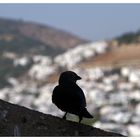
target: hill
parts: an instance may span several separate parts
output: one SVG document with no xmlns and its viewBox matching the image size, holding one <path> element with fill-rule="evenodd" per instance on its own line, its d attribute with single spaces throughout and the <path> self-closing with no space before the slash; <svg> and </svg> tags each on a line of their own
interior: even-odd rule
<svg viewBox="0 0 140 140">
<path fill-rule="evenodd" d="M 39 24 L 32 22 L 27 22 L 20 20 L 16 20 L 0 18 L 0 40 L 2 41 L 6 41 L 10 42 L 11 41 L 15 42 L 15 43 L 12 48 L 14 47 L 14 45 L 18 44 L 20 47 L 21 52 L 23 48 L 23 44 L 25 49 L 29 48 L 29 46 L 25 46 L 30 44 L 30 46 L 39 46 L 42 50 L 41 45 L 42 47 L 43 45 L 46 46 L 42 49 L 44 49 L 47 47 L 49 49 L 53 49 L 47 54 L 52 53 L 55 51 L 59 51 L 56 53 L 60 53 L 62 50 L 66 50 L 72 47 L 74 47 L 78 45 L 79 44 L 86 43 L 87 41 L 88 40 L 81 39 L 69 33 L 52 27 L 43 25 L 44 24 Z M 24 45 L 25 41 L 27 43 Z M 17 49 L 19 50 L 20 49 L 16 48 Z M 43 50 L 44 51 L 46 50 Z"/>
<path fill-rule="evenodd" d="M 49 57 L 53 57 L 64 52 L 68 49 L 82 43 L 87 42 L 86 40 L 82 39 L 79 38 L 74 35 L 71 34 L 52 27 L 39 24 L 31 22 L 27 22 L 20 20 L 14 20 L 10 19 L 0 18 L 0 70 L 0 88 L 4 86 L 9 86 L 9 84 L 6 80 L 10 77 L 14 77 L 18 78 L 24 76 L 27 72 L 34 62 L 33 61 L 33 56 L 38 55 L 46 56 Z M 16 64 L 19 58 L 24 58 L 21 60 L 25 65 Z"/>
<path fill-rule="evenodd" d="M 112 50 L 105 53 L 96 57 L 97 58 L 91 58 L 85 62 L 80 64 L 80 67 L 88 68 L 95 67 L 113 67 L 111 68 L 126 66 L 133 66 L 137 67 L 139 65 L 140 61 L 140 45 L 138 44 L 126 44 L 128 45 L 123 45 L 115 49 L 112 49 Z"/>
<path fill-rule="evenodd" d="M 115 38 L 118 42 L 120 44 L 127 44 L 140 43 L 140 30 L 139 30 L 135 32 L 128 32 L 121 35 Z"/>
</svg>

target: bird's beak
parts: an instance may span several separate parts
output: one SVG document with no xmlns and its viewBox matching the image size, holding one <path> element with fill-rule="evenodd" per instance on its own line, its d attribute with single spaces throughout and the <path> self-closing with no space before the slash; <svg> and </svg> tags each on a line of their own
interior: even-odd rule
<svg viewBox="0 0 140 140">
<path fill-rule="evenodd" d="M 77 80 L 81 80 L 82 78 L 79 76 L 77 76 Z"/>
</svg>

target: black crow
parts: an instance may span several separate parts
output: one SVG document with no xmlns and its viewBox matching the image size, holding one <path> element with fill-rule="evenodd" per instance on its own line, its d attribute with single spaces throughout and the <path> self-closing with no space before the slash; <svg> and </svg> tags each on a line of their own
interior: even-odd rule
<svg viewBox="0 0 140 140">
<path fill-rule="evenodd" d="M 59 85 L 56 86 L 53 91 L 52 98 L 52 102 L 60 109 L 65 112 L 66 112 L 63 117 L 63 119 L 66 119 L 67 112 L 68 113 L 74 114 L 79 116 L 79 123 L 80 123 L 83 117 L 89 118 L 93 118 L 93 116 L 87 111 L 86 106 L 86 101 L 84 93 L 80 87 L 76 84 L 76 81 L 81 79 L 82 78 L 75 73 L 75 72 L 70 71 L 66 71 L 62 73 L 61 74 L 59 80 Z"/>
</svg>

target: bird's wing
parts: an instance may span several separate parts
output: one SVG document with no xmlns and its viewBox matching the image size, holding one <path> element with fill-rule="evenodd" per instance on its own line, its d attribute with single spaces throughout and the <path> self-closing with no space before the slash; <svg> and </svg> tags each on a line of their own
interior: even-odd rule
<svg viewBox="0 0 140 140">
<path fill-rule="evenodd" d="M 69 89 L 68 88 L 66 93 L 65 91 L 66 95 L 65 93 L 66 97 L 66 101 L 68 105 L 69 103 L 71 106 L 80 107 L 86 107 L 86 101 L 84 93 L 80 87 L 78 86 L 74 86 L 76 87 L 73 87 Z"/>
<path fill-rule="evenodd" d="M 79 102 L 79 105 L 83 107 L 86 107 L 86 101 L 84 93 L 82 89 L 80 87 L 75 94 L 76 98 L 77 98 L 77 102 Z"/>
<path fill-rule="evenodd" d="M 79 107 L 77 108 L 82 107 L 86 107 L 86 101 L 84 93 L 80 87 L 78 86 L 70 87 L 58 86 L 54 89 L 53 93 L 52 98 L 53 103 L 57 104 L 57 106 L 65 106 L 66 108 L 69 107 L 67 108 L 71 107 L 69 108 Z"/>
</svg>

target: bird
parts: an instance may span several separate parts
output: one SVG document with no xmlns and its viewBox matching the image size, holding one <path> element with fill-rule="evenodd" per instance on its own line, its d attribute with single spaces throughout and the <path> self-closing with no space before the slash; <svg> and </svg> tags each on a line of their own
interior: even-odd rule
<svg viewBox="0 0 140 140">
<path fill-rule="evenodd" d="M 83 90 L 76 84 L 77 80 L 79 80 L 83 79 L 74 72 L 72 71 L 65 71 L 61 73 L 58 81 L 58 85 L 53 89 L 52 98 L 52 103 L 53 103 L 61 110 L 65 113 L 63 117 L 63 119 L 67 119 L 66 118 L 67 113 L 75 114 L 75 115 L 79 116 L 79 124 L 83 118 L 83 117 L 88 118 L 93 118 L 93 116 L 87 111 L 86 104 L 86 99 Z"/>
</svg>

